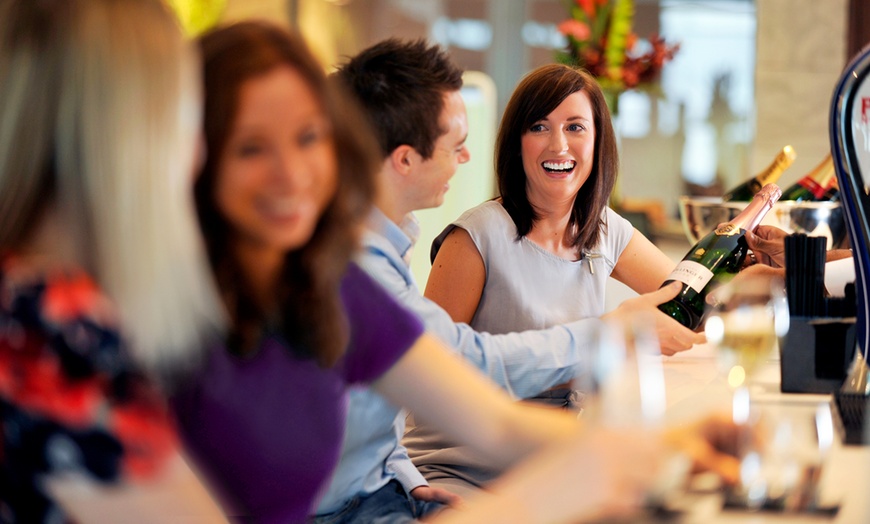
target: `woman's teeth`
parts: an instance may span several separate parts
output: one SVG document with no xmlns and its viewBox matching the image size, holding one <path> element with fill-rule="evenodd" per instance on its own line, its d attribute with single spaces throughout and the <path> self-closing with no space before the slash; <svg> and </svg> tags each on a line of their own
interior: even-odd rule
<svg viewBox="0 0 870 524">
<path fill-rule="evenodd" d="M 545 162 L 544 161 L 542 165 L 545 170 L 553 172 L 559 172 L 563 173 L 572 171 L 576 165 L 575 161 L 567 160 L 569 161 L 555 162 L 550 162 L 552 161 Z"/>
</svg>

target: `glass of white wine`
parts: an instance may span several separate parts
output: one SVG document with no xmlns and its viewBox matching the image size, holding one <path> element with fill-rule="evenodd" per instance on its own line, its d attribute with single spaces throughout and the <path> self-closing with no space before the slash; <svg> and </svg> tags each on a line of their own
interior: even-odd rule
<svg viewBox="0 0 870 524">
<path fill-rule="evenodd" d="M 762 470 L 765 454 L 760 446 L 763 442 L 753 406 L 752 397 L 762 393 L 761 385 L 753 384 L 758 371 L 778 355 L 779 342 L 788 330 L 789 315 L 783 280 L 775 277 L 740 275 L 710 295 L 713 303 L 705 325 L 705 333 L 709 342 L 717 348 L 717 359 L 720 371 L 732 392 L 732 416 L 734 423 L 747 428 L 741 451 L 741 467 L 739 484 L 729 496 L 733 504 L 757 508 L 767 501 L 771 486 Z"/>
<path fill-rule="evenodd" d="M 717 348 L 717 359 L 720 370 L 724 373 L 728 385 L 733 389 L 748 388 L 751 384 L 751 379 L 763 364 L 775 359 L 778 354 L 778 343 L 788 330 L 789 318 L 788 306 L 783 281 L 777 277 L 740 275 L 711 295 L 713 303 L 705 325 L 705 333 L 709 342 Z"/>
</svg>

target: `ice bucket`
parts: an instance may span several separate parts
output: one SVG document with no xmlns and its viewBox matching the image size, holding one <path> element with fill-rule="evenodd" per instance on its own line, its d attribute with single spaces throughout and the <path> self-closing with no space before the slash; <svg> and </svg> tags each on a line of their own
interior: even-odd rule
<svg viewBox="0 0 870 524">
<path fill-rule="evenodd" d="M 812 236 L 823 236 L 827 238 L 827 249 L 840 248 L 847 244 L 845 214 L 839 202 L 807 202 L 779 201 L 767 214 L 762 223 L 780 228 L 789 233 L 802 233 Z M 682 196 L 679 200 L 681 220 L 688 239 L 693 244 L 721 224 L 730 221 L 745 208 L 748 202 L 723 202 L 720 197 L 696 197 Z"/>
</svg>

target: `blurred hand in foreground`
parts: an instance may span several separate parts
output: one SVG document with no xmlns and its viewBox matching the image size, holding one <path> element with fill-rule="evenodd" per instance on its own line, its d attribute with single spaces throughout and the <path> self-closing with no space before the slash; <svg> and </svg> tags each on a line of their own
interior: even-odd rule
<svg viewBox="0 0 870 524">
<path fill-rule="evenodd" d="M 670 429 L 665 432 L 665 441 L 676 450 L 685 454 L 692 460 L 694 473 L 707 472 L 715 473 L 727 486 L 738 483 L 740 464 L 738 457 L 742 442 L 747 438 L 745 426 L 736 425 L 728 414 L 722 413 L 709 416 L 698 420 L 688 425 Z"/>
</svg>

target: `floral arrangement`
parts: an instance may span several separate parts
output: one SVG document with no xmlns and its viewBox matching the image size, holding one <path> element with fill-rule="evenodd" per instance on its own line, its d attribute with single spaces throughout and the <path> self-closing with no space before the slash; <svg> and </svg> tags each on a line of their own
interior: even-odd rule
<svg viewBox="0 0 870 524">
<path fill-rule="evenodd" d="M 558 29 L 568 40 L 567 49 L 558 51 L 556 57 L 559 62 L 583 67 L 596 77 L 611 102 L 611 112 L 616 113 L 616 101 L 623 90 L 654 84 L 660 76 L 663 65 L 674 57 L 679 48 L 679 44 L 669 45 L 657 34 L 650 38 L 651 50 L 641 54 L 634 52 L 637 35 L 632 32 L 634 9 L 634 0 L 565 0 L 571 17 L 558 25 Z"/>
<path fill-rule="evenodd" d="M 168 4 L 175 12 L 186 34 L 191 37 L 196 37 L 217 24 L 226 8 L 227 0 L 168 0 Z"/>
</svg>

